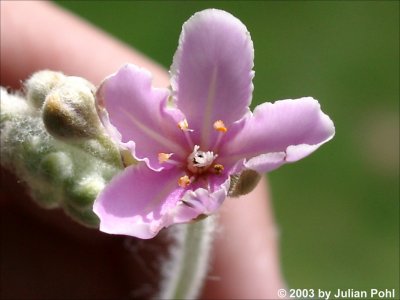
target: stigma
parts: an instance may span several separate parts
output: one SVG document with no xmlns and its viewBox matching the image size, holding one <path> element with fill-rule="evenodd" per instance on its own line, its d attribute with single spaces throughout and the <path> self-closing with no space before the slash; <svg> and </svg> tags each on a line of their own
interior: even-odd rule
<svg viewBox="0 0 400 300">
<path fill-rule="evenodd" d="M 188 170 L 195 174 L 202 173 L 208 169 L 212 164 L 215 159 L 216 159 L 218 155 L 213 155 L 215 154 L 211 151 L 207 151 L 207 152 L 199 150 L 201 146 L 195 145 L 192 153 L 188 156 L 187 161 L 188 165 L 187 166 Z"/>
</svg>

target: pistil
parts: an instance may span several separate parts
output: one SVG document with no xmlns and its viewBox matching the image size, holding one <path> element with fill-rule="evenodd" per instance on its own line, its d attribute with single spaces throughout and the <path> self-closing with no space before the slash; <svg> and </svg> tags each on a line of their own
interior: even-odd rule
<svg viewBox="0 0 400 300">
<path fill-rule="evenodd" d="M 207 151 L 207 152 L 199 150 L 201 146 L 195 145 L 193 151 L 189 156 L 187 159 L 188 166 L 188 170 L 195 174 L 199 174 L 202 173 L 208 169 L 216 158 L 217 156 L 211 151 Z"/>
</svg>

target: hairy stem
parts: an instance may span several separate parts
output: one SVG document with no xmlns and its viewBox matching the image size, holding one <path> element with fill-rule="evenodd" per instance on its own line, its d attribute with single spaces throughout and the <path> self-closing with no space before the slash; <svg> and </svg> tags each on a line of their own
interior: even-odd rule
<svg viewBox="0 0 400 300">
<path fill-rule="evenodd" d="M 161 292 L 158 298 L 165 299 L 194 299 L 199 295 L 208 269 L 209 259 L 213 238 L 213 233 L 215 226 L 215 221 L 213 217 L 209 217 L 204 220 L 190 224 L 176 226 L 174 234 L 176 238 L 176 246 L 170 249 L 171 256 L 171 260 L 164 268 L 164 282 L 162 283 Z"/>
</svg>

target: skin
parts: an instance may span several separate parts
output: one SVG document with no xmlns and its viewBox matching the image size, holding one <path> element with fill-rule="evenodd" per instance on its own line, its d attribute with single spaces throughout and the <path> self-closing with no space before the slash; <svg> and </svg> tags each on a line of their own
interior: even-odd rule
<svg viewBox="0 0 400 300">
<path fill-rule="evenodd" d="M 57 265 L 57 272 L 64 275 L 59 279 L 74 285 L 78 297 L 86 294 L 88 289 L 93 289 L 89 295 L 97 295 L 101 298 L 123 294 L 132 276 L 129 272 L 115 272 L 116 268 L 124 269 L 125 260 L 118 258 L 119 244 L 119 237 L 107 235 L 75 224 L 57 210 L 50 211 L 41 209 L 32 203 L 26 193 L 13 175 L 3 170 L 0 190 L 2 225 L 2 244 L 7 243 L 1 253 L 10 260 L 14 259 L 13 268 L 17 270 L 21 269 L 26 277 L 15 277 L 2 274 L 1 289 L 7 288 L 7 295 L 22 295 L 26 298 L 41 297 L 37 293 L 45 280 L 53 280 L 49 269 Z M 134 63 L 151 71 L 154 77 L 154 86 L 169 86 L 168 72 L 142 54 L 130 48 L 77 17 L 49 3 L 32 1 L 1 1 L 1 85 L 15 89 L 20 88 L 20 82 L 36 71 L 43 69 L 59 70 L 70 75 L 82 76 L 98 85 L 104 77 L 114 72 L 126 62 Z M 284 286 L 279 265 L 276 227 L 271 210 L 269 193 L 266 181 L 262 181 L 253 192 L 238 199 L 228 199 L 221 209 L 211 268 L 202 295 L 203 299 L 277 299 L 277 290 Z M 14 237 L 23 235 L 27 247 L 39 242 L 50 247 L 58 254 L 52 256 L 33 247 L 28 251 L 18 243 L 12 243 Z M 30 272 L 37 261 L 42 259 L 50 265 L 39 266 L 43 271 L 40 277 Z M 54 295 L 64 295 L 70 288 L 56 285 L 55 287 L 46 286 L 47 294 L 53 287 Z M 94 278 L 92 283 L 89 279 L 82 288 L 76 282 L 80 279 L 73 276 L 76 271 L 86 278 Z M 33 288 L 25 292 L 21 290 L 25 278 Z M 96 266 L 100 263 L 105 274 L 96 274 Z M 71 268 L 79 262 L 85 262 L 85 267 L 78 269 Z M 107 256 L 108 251 L 113 251 L 113 258 Z M 87 254 L 90 249 L 97 249 L 92 254 Z M 31 259 L 22 258 L 27 254 Z M 76 251 L 76 247 L 80 247 L 82 251 Z"/>
</svg>

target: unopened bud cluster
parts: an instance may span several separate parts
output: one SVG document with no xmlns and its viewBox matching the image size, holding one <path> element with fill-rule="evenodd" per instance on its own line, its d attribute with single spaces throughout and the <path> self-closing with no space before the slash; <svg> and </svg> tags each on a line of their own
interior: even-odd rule
<svg viewBox="0 0 400 300">
<path fill-rule="evenodd" d="M 58 138 L 65 139 L 94 138 L 102 134 L 102 128 L 95 107 L 95 87 L 89 82 L 83 78 L 71 76 L 66 76 L 59 72 L 45 71 L 40 71 L 32 76 L 25 84 L 28 100 L 35 106 L 42 109 L 43 121 L 49 133 Z"/>
<path fill-rule="evenodd" d="M 98 117 L 95 106 L 95 87 L 83 78 L 68 76 L 58 72 L 46 71 L 39 71 L 24 83 L 24 94 L 11 94 L 1 87 L 1 110 L 0 119 L 1 141 L 1 164 L 13 172 L 28 185 L 30 193 L 35 201 L 43 207 L 48 208 L 61 207 L 77 221 L 88 226 L 98 226 L 97 216 L 92 212 L 93 201 L 109 180 L 123 168 L 121 157 L 118 147 L 107 136 Z"/>
</svg>

